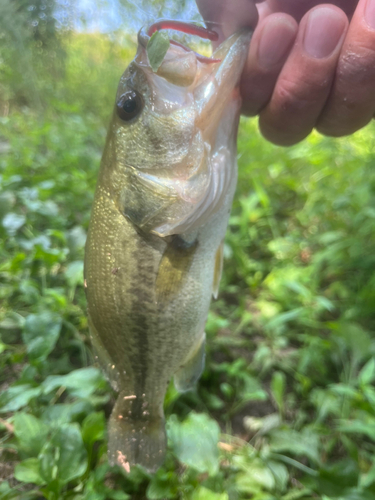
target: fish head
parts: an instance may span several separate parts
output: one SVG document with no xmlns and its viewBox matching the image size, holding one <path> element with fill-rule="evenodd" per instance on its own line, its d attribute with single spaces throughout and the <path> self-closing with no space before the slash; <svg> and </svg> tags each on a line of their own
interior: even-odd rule
<svg viewBox="0 0 375 500">
<path fill-rule="evenodd" d="M 193 231 L 207 221 L 208 217 L 217 211 L 223 203 L 233 176 L 233 161 L 236 154 L 235 145 L 241 99 L 239 93 L 238 84 L 245 60 L 251 35 L 247 30 L 236 33 L 217 48 L 212 57 L 207 59 L 180 45 L 171 44 L 159 68 L 155 72 L 151 67 L 147 52 L 147 42 L 149 38 L 144 29 L 138 35 L 139 44 L 136 56 L 120 79 L 107 147 L 110 151 L 110 184 L 115 201 L 120 211 L 140 229 L 162 237 Z"/>
</svg>

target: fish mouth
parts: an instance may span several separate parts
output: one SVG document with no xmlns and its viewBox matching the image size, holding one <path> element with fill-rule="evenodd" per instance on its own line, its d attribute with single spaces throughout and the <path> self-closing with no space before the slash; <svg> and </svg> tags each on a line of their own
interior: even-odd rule
<svg viewBox="0 0 375 500">
<path fill-rule="evenodd" d="M 190 48 L 170 39 L 171 44 L 180 48 L 180 56 L 164 62 L 156 73 L 179 86 L 190 86 L 197 105 L 198 118 L 197 125 L 203 128 L 207 125 L 208 120 L 213 121 L 218 120 L 229 101 L 236 97 L 239 102 L 239 91 L 235 97 L 232 92 L 236 91 L 247 55 L 252 33 L 251 29 L 242 29 L 234 34 L 219 45 L 210 57 L 206 57 L 195 52 Z M 141 29 L 138 34 L 138 40 L 140 45 L 147 50 L 147 45 L 152 35 L 157 31 L 165 29 L 170 29 L 197 36 L 213 41 L 217 40 L 219 36 L 216 32 L 195 24 L 165 19 L 161 19 Z M 190 65 L 191 71 L 185 75 L 180 74 Z M 200 68 L 191 68 L 195 63 Z M 182 62 L 182 57 L 184 59 L 183 66 L 176 61 Z M 173 73 L 180 73 L 179 78 Z"/>
</svg>

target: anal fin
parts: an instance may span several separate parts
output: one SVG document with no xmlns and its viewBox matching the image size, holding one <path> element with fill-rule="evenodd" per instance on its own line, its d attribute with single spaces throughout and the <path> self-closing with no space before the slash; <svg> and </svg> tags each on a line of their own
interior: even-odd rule
<svg viewBox="0 0 375 500">
<path fill-rule="evenodd" d="M 174 384 L 176 388 L 179 392 L 185 392 L 194 389 L 198 380 L 200 377 L 203 371 L 205 363 L 205 334 L 197 348 L 194 352 L 186 361 L 174 375 Z"/>
</svg>

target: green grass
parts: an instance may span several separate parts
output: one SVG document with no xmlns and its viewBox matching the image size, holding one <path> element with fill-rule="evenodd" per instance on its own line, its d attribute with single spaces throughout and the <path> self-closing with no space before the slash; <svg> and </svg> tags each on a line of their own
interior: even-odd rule
<svg viewBox="0 0 375 500">
<path fill-rule="evenodd" d="M 348 139 L 332 140 L 314 134 L 297 147 L 282 149 L 270 145 L 259 136 L 255 120 L 242 119 L 239 136 L 239 182 L 225 246 L 225 267 L 218 301 L 213 302 L 207 325 L 208 347 L 206 368 L 196 392 L 180 395 L 170 386 L 165 403 L 168 426 L 169 448 L 165 464 L 153 477 L 136 468 L 128 475 L 108 466 L 106 456 L 106 421 L 115 398 L 99 370 L 94 367 L 88 339 L 86 308 L 82 279 L 83 251 L 98 167 L 117 81 L 133 52 L 101 37 L 71 35 L 65 42 L 65 70 L 60 80 L 36 68 L 43 110 L 17 105 L 17 95 L 8 89 L 10 109 L 4 105 L 0 122 L 0 335 L 0 499 L 97 500 L 117 499 L 246 500 L 373 500 L 375 496 L 375 347 L 374 335 L 375 277 L 375 169 L 374 126 L 370 126 Z"/>
</svg>

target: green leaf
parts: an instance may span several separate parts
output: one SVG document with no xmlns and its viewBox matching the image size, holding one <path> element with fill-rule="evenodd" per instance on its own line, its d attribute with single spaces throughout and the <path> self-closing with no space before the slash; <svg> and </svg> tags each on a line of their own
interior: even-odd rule
<svg viewBox="0 0 375 500">
<path fill-rule="evenodd" d="M 81 476 L 86 471 L 87 465 L 87 454 L 78 425 L 72 424 L 68 424 L 62 426 L 54 432 L 51 438 L 42 449 L 39 455 L 40 475 L 47 484 L 57 481 L 60 487 L 72 480 Z"/>
<path fill-rule="evenodd" d="M 27 348 L 28 355 L 30 360 L 34 360 L 43 361 L 54 348 L 58 339 L 60 333 L 62 322 L 62 318 L 57 314 L 49 312 L 45 312 L 38 314 L 30 314 L 26 319 L 22 336 Z"/>
<path fill-rule="evenodd" d="M 86 398 L 93 394 L 98 388 L 103 388 L 105 383 L 104 378 L 100 370 L 94 367 L 88 367 L 75 370 L 68 374 L 67 375 L 59 376 L 52 375 L 47 377 L 41 385 L 43 389 L 43 393 L 47 394 L 59 387 L 64 387 L 69 391 L 72 396 Z"/>
<path fill-rule="evenodd" d="M 375 439 L 375 418 L 369 417 L 365 420 L 366 419 L 343 420 L 339 424 L 337 429 L 341 432 L 352 433 L 363 434 L 367 436 L 374 441 Z"/>
<path fill-rule="evenodd" d="M 285 495 L 283 496 L 281 500 L 297 500 L 301 499 L 304 500 L 308 498 L 312 498 L 312 491 L 309 489 L 303 489 L 301 490 L 294 490 L 289 492 Z"/>
<path fill-rule="evenodd" d="M 375 359 L 371 358 L 365 365 L 362 369 L 359 374 L 359 382 L 364 385 L 367 385 L 372 383 L 375 379 Z"/>
<path fill-rule="evenodd" d="M 14 330 L 22 329 L 24 325 L 25 321 L 24 317 L 14 311 L 10 311 L 0 322 L 0 329 L 3 330 L 11 330 L 16 329 Z"/>
<path fill-rule="evenodd" d="M 92 404 L 86 400 L 79 399 L 72 403 L 56 404 L 49 406 L 45 409 L 42 415 L 43 421 L 54 426 L 65 424 L 78 419 L 80 416 L 89 414 L 90 412 L 94 411 Z"/>
<path fill-rule="evenodd" d="M 284 407 L 284 403 L 286 383 L 286 378 L 284 373 L 276 371 L 273 375 L 271 383 L 271 388 L 272 394 L 276 402 L 281 413 L 283 412 Z"/>
<path fill-rule="evenodd" d="M 166 472 L 160 469 L 152 478 L 147 489 L 147 499 L 152 500 L 162 500 L 171 498 L 175 498 L 178 491 L 178 478 L 174 472 Z"/>
<path fill-rule="evenodd" d="M 19 448 L 29 455 L 36 457 L 39 453 L 46 440 L 49 430 L 49 428 L 39 419 L 32 415 L 24 413 L 16 413 L 13 420 L 14 426 L 14 433 L 18 440 L 19 444 Z"/>
<path fill-rule="evenodd" d="M 339 499 L 342 500 L 374 500 L 374 491 L 370 492 L 370 491 L 367 492 L 360 488 L 352 488 L 347 490 L 346 489 L 344 496 Z"/>
<path fill-rule="evenodd" d="M 217 423 L 206 415 L 192 412 L 181 424 L 174 415 L 168 420 L 168 435 L 170 439 L 174 453 L 181 462 L 192 467 L 200 472 L 207 472 L 211 475 L 217 474 L 219 467 L 219 462 L 218 445 L 220 430 Z"/>
<path fill-rule="evenodd" d="M 26 221 L 26 217 L 23 215 L 11 212 L 6 214 L 2 221 L 2 224 L 9 236 L 14 236 L 18 230 L 19 229 L 24 225 Z"/>
<path fill-rule="evenodd" d="M 33 387 L 29 384 L 23 384 L 17 386 L 11 387 L 5 391 L 0 395 L 0 412 L 9 412 L 16 411 L 24 407 L 29 403 L 31 399 L 40 395 L 42 391 L 42 387 Z"/>
<path fill-rule="evenodd" d="M 360 324 L 352 322 L 348 322 L 342 321 L 338 326 L 338 330 L 334 333 L 338 336 L 337 340 L 341 339 L 345 341 L 345 348 L 349 348 L 352 352 L 355 362 L 359 362 L 368 356 L 369 352 L 371 352 L 371 337 L 368 331 L 363 328 Z"/>
<path fill-rule="evenodd" d="M 39 460 L 36 458 L 29 458 L 16 465 L 15 469 L 14 476 L 17 480 L 26 483 L 31 483 L 39 485 L 45 484 L 45 482 L 40 475 L 39 470 Z"/>
<path fill-rule="evenodd" d="M 89 414 L 83 421 L 81 431 L 83 440 L 87 447 L 91 448 L 96 441 L 103 440 L 106 426 L 105 418 L 103 412 L 97 412 Z"/>
<path fill-rule="evenodd" d="M 228 500 L 228 495 L 226 492 L 222 493 L 216 493 L 204 487 L 197 487 L 191 497 L 191 500 Z"/>
<path fill-rule="evenodd" d="M 75 287 L 78 284 L 82 282 L 83 284 L 83 261 L 75 261 L 68 264 L 65 274 L 68 283 L 71 287 Z"/>
<path fill-rule="evenodd" d="M 304 308 L 300 307 L 289 311 L 281 313 L 277 315 L 268 322 L 267 326 L 270 330 L 278 328 L 281 326 L 283 326 L 288 323 L 288 322 L 297 320 L 302 314 L 304 310 Z"/>
<path fill-rule="evenodd" d="M 254 494 L 258 492 L 261 487 L 262 491 L 264 487 L 267 491 L 273 491 L 276 484 L 274 476 L 269 468 L 260 460 L 254 460 L 251 464 L 246 472 L 241 473 L 236 476 L 236 488 L 241 492 L 250 494 Z"/>
<path fill-rule="evenodd" d="M 272 452 L 286 452 L 298 456 L 306 456 L 315 463 L 319 463 L 320 459 L 319 450 L 319 437 L 305 428 L 303 432 L 298 432 L 294 430 L 286 429 L 275 429 L 271 434 L 270 444 Z"/>
<path fill-rule="evenodd" d="M 156 72 L 162 63 L 167 52 L 170 46 L 169 38 L 167 33 L 163 32 L 156 31 L 151 37 L 147 45 L 147 53 L 150 65 L 153 71 Z"/>
<path fill-rule="evenodd" d="M 285 491 L 289 479 L 289 475 L 287 467 L 285 465 L 275 461 L 268 461 L 267 464 L 273 475 L 275 480 L 275 485 L 277 489 L 281 492 Z"/>
</svg>

